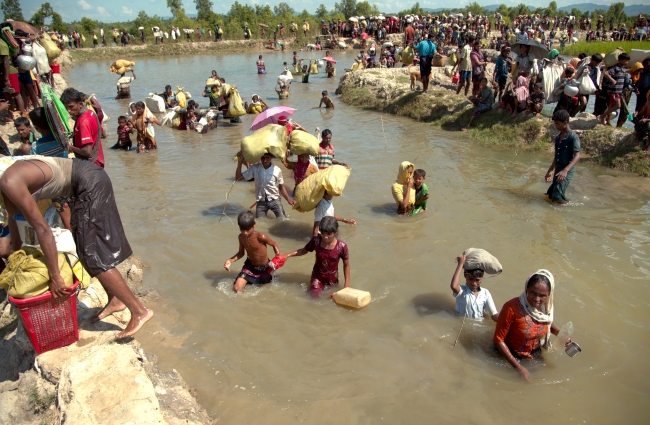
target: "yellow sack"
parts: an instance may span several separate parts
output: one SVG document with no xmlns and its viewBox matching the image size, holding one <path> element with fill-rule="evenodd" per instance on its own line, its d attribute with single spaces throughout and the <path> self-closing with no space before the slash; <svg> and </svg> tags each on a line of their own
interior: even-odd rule
<svg viewBox="0 0 650 425">
<path fill-rule="evenodd" d="M 412 64 L 413 63 L 414 55 L 415 53 L 413 48 L 409 45 L 401 53 L 400 60 L 403 64 L 408 65 Z"/>
<path fill-rule="evenodd" d="M 85 36 L 82 34 L 81 33 L 81 38 L 82 42 L 85 42 L 86 40 Z"/>
<path fill-rule="evenodd" d="M 340 196 L 342 193 L 350 173 L 350 169 L 340 165 L 333 165 L 323 170 L 309 176 L 298 185 L 295 189 L 295 199 L 296 203 L 292 208 L 300 212 L 307 212 L 313 210 L 324 196 L 325 191 L 334 196 Z"/>
<path fill-rule="evenodd" d="M 262 112 L 263 112 L 263 106 L 260 104 L 250 104 L 247 111 L 248 114 L 256 114 L 256 115 Z"/>
<path fill-rule="evenodd" d="M 43 294 L 49 290 L 49 286 L 50 278 L 45 261 L 45 257 L 41 250 L 31 247 L 26 246 L 9 256 L 6 268 L 0 275 L 0 288 L 7 290 L 8 294 L 15 298 L 28 298 Z M 64 254 L 58 253 L 58 264 L 61 276 L 66 286 L 71 287 L 73 283 L 72 271 Z"/>
<path fill-rule="evenodd" d="M 319 149 L 319 143 L 317 138 L 313 135 L 304 131 L 298 130 L 294 130 L 290 136 L 290 142 L 289 146 L 292 154 L 298 155 L 307 154 L 314 156 L 318 155 Z"/>
<path fill-rule="evenodd" d="M 241 144 L 241 151 L 246 161 L 250 163 L 257 163 L 265 153 L 271 153 L 276 159 L 284 160 L 286 156 L 286 144 L 287 138 L 286 127 L 275 124 L 270 124 L 256 131 L 251 135 L 243 138 Z"/>
<path fill-rule="evenodd" d="M 618 56 L 623 53 L 625 53 L 625 50 L 620 47 L 617 47 L 617 48 L 611 51 L 604 56 L 604 58 L 605 66 L 608 68 L 612 67 L 618 63 Z"/>
<path fill-rule="evenodd" d="M 120 74 L 125 72 L 127 71 L 122 71 L 123 68 L 127 68 L 129 72 L 131 69 L 126 67 L 131 67 L 135 65 L 135 61 L 121 60 L 116 60 L 116 61 L 112 63 L 109 69 L 111 73 L 116 73 Z"/>
<path fill-rule="evenodd" d="M 91 276 L 89 274 L 82 265 L 80 261 L 79 261 L 74 265 L 72 270 L 77 279 L 80 283 L 80 285 L 83 289 L 87 289 L 90 283 Z"/>
<path fill-rule="evenodd" d="M 457 62 L 457 56 L 456 52 L 452 52 L 449 56 L 448 58 L 447 65 L 451 66 L 455 66 Z"/>
<path fill-rule="evenodd" d="M 228 116 L 232 118 L 241 116 L 246 114 L 246 110 L 244 109 L 242 100 L 237 90 L 236 86 L 231 86 L 230 93 L 230 99 L 229 103 Z"/>
<path fill-rule="evenodd" d="M 177 90 L 176 99 L 178 103 L 181 108 L 186 108 L 187 104 L 187 101 L 185 93 L 183 93 L 183 88 L 181 87 L 177 87 Z"/>
<path fill-rule="evenodd" d="M 171 124 L 172 128 L 177 129 L 180 124 L 181 120 L 181 114 L 176 113 L 172 119 Z"/>
<path fill-rule="evenodd" d="M 317 74 L 319 73 L 317 64 L 315 60 L 314 60 L 310 62 L 309 73 L 310 74 Z"/>
<path fill-rule="evenodd" d="M 48 59 L 50 63 L 61 55 L 61 51 L 47 33 L 43 31 L 42 38 L 39 43 L 46 51 Z"/>
<path fill-rule="evenodd" d="M 220 82 L 222 81 L 218 79 L 208 78 L 206 82 L 206 86 L 210 87 L 213 86 L 221 87 L 222 83 Z"/>
</svg>

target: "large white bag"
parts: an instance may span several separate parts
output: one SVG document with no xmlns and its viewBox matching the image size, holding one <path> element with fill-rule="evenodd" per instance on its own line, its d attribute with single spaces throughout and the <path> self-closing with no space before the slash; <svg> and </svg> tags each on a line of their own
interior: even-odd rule
<svg viewBox="0 0 650 425">
<path fill-rule="evenodd" d="M 47 74 L 51 72 L 51 66 L 50 68 L 47 52 L 38 42 L 34 42 L 32 55 L 36 61 L 36 66 L 35 70 L 38 75 L 43 75 Z"/>
<path fill-rule="evenodd" d="M 489 274 L 498 274 L 502 272 L 502 267 L 498 259 L 485 250 L 484 249 L 470 248 L 463 253 L 466 257 L 464 265 L 464 270 L 471 270 L 480 269 Z"/>
<path fill-rule="evenodd" d="M 590 76 L 589 73 L 584 73 L 577 81 L 578 88 L 579 90 L 579 94 L 586 95 L 592 95 L 596 93 L 597 89 Z"/>
<path fill-rule="evenodd" d="M 145 99 L 145 103 L 149 110 L 153 113 L 161 113 L 165 112 L 165 103 L 162 97 L 152 93 L 150 93 L 149 96 Z"/>
</svg>

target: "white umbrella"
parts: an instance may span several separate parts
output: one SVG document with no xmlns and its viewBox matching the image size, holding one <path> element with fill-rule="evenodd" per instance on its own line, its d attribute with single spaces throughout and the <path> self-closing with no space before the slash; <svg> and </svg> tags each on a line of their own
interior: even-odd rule
<svg viewBox="0 0 650 425">
<path fill-rule="evenodd" d="M 359 16 L 358 18 L 359 20 L 363 20 L 366 18 L 363 16 Z"/>
<path fill-rule="evenodd" d="M 456 16 L 463 17 L 464 16 L 463 13 L 457 13 Z"/>
<path fill-rule="evenodd" d="M 358 22 L 358 19 L 355 17 L 350 17 L 348 20 L 352 22 Z"/>
<path fill-rule="evenodd" d="M 384 20 L 387 19 L 383 16 L 381 15 L 376 18 L 380 20 Z"/>
</svg>

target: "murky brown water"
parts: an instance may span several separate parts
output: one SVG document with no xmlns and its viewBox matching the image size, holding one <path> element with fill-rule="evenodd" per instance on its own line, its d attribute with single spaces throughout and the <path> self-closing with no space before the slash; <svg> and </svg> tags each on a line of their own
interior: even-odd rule
<svg viewBox="0 0 650 425">
<path fill-rule="evenodd" d="M 363 424 L 392 423 L 533 423 L 541 419 L 559 423 L 645 423 L 650 410 L 649 320 L 650 244 L 650 186 L 647 180 L 580 163 L 569 193 L 574 203 L 566 207 L 551 206 L 542 195 L 548 185 L 542 181 L 552 155 L 520 153 L 509 167 L 515 153 L 484 149 L 456 135 L 399 117 L 383 116 L 388 148 L 384 144 L 379 114 L 348 106 L 335 99 L 336 111 L 316 111 L 321 90 L 335 91 L 336 81 L 313 75 L 310 84 L 295 83 L 288 104 L 299 109 L 293 118 L 307 128 L 331 128 L 338 157 L 353 168 L 344 196 L 335 200 L 337 215 L 356 218 L 357 227 L 342 226 L 340 236 L 350 247 L 353 287 L 370 291 L 374 301 L 360 312 L 340 308 L 327 299 L 312 301 L 306 292 L 314 256 L 292 259 L 278 274 L 278 282 L 260 288 L 248 287 L 242 295 L 232 295 L 231 286 L 236 273 L 223 270 L 223 261 L 237 251 L 237 228 L 227 219 L 219 220 L 226 194 L 234 179 L 233 157 L 253 117 L 245 117 L 243 125 L 224 125 L 206 135 L 156 128 L 160 151 L 146 155 L 106 150 L 106 162 L 129 238 L 136 252 L 150 265 L 144 281 L 163 296 L 154 306 L 157 318 L 137 336 L 144 346 L 158 355 L 164 368 L 179 370 L 212 416 L 228 424 L 257 423 Z M 451 348 L 461 323 L 449 287 L 455 256 L 470 246 L 486 248 L 501 259 L 505 273 L 484 283 L 499 306 L 520 293 L 526 277 L 539 268 L 548 268 L 556 276 L 556 322 L 574 321 L 574 338 L 585 351 L 573 359 L 558 350 L 546 353 L 543 361 L 531 366 L 534 383 L 528 386 L 492 349 L 493 322 L 466 323 L 458 345 Z M 265 55 L 269 75 L 255 75 L 256 54 L 139 60 L 132 94 L 138 99 L 169 84 L 183 86 L 198 96 L 203 82 L 214 67 L 246 97 L 257 92 L 272 105 L 279 104 L 272 87 L 284 61 L 291 61 L 291 53 Z M 428 172 L 427 181 L 432 198 L 428 213 L 412 218 L 396 218 L 390 188 L 402 160 L 410 160 Z M 79 65 L 70 72 L 70 79 L 81 91 L 97 93 L 110 117 L 111 144 L 115 139 L 116 117 L 125 110 L 127 102 L 113 100 L 116 78 L 107 72 L 111 57 L 104 62 Z M 308 240 L 313 214 L 291 212 L 289 221 L 261 220 L 256 227 L 274 238 L 284 252 L 302 247 Z M 253 203 L 253 184 L 237 183 L 227 209 L 230 219 Z M 339 64 L 340 71 L 352 61 L 350 52 Z M 284 171 L 286 181 L 293 183 L 290 172 Z"/>
</svg>

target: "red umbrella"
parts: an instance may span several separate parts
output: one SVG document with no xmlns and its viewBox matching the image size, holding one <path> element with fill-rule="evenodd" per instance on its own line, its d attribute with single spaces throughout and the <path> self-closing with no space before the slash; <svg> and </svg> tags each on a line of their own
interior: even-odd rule
<svg viewBox="0 0 650 425">
<path fill-rule="evenodd" d="M 268 25 L 263 23 L 259 23 L 257 24 L 261 27 L 268 28 Z"/>
<path fill-rule="evenodd" d="M 322 60 L 330 62 L 334 64 L 338 63 L 337 62 L 332 56 L 327 56 L 322 59 Z"/>
</svg>

